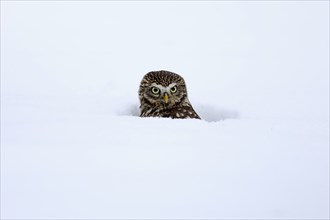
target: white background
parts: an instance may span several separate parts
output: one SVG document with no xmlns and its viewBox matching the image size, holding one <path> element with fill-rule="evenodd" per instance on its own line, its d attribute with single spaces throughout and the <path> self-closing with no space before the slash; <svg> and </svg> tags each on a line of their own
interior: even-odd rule
<svg viewBox="0 0 330 220">
<path fill-rule="evenodd" d="M 184 1 L 155 2 L 77 1 L 66 2 L 44 1 L 1 1 L 1 218 L 224 218 L 296 218 L 322 219 L 329 218 L 329 1 L 247 1 L 220 2 Z M 146 72 L 163 69 L 175 72 L 184 77 L 188 87 L 190 101 L 203 120 L 178 120 L 138 117 L 138 89 L 140 81 Z"/>
</svg>

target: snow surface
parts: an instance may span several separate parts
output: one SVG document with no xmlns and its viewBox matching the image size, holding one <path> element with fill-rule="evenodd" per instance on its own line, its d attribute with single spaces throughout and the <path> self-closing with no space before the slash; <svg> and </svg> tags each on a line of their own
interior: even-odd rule
<svg viewBox="0 0 330 220">
<path fill-rule="evenodd" d="M 329 219 L 329 1 L 307 2 L 292 1 L 206 2 L 105 2 L 1 1 L 1 219 L 50 219 L 144 218 L 293 219 Z M 154 118 L 139 118 L 137 90 L 142 76 L 150 70 L 169 70 L 180 74 L 186 79 L 190 101 L 203 120 L 178 120 Z"/>
</svg>

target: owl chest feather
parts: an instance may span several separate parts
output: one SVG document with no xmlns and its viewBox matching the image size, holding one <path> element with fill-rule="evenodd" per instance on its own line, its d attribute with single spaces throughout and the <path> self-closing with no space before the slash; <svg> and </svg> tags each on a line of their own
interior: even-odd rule
<svg viewBox="0 0 330 220">
<path fill-rule="evenodd" d="M 200 119 L 200 118 L 189 103 L 185 103 L 173 107 L 171 108 L 154 108 L 156 107 L 145 105 L 147 106 L 141 106 L 141 117 L 156 117 L 175 118 L 182 118 L 180 119 L 189 118 L 195 118 Z"/>
</svg>

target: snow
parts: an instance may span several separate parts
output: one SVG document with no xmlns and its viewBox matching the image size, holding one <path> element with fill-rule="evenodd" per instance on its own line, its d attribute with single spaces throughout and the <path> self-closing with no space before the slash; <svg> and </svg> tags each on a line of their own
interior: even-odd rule
<svg viewBox="0 0 330 220">
<path fill-rule="evenodd" d="M 1 1 L 1 219 L 112 219 L 116 218 L 207 219 L 329 219 L 329 1 L 310 2 L 257 1 L 241 2 L 181 2 L 87 2 L 47 2 Z M 178 120 L 155 118 L 139 118 L 137 90 L 144 73 L 161 68 L 181 74 L 187 83 L 190 101 L 203 120 Z"/>
</svg>

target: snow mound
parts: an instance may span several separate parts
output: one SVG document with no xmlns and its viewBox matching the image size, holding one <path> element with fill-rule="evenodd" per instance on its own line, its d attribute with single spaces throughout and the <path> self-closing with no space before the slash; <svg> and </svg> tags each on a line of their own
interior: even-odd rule
<svg viewBox="0 0 330 220">
<path fill-rule="evenodd" d="M 209 122 L 213 122 L 222 121 L 228 119 L 233 119 L 238 118 L 239 115 L 237 111 L 224 108 L 220 107 L 214 107 L 210 105 L 196 105 L 195 108 L 196 112 L 198 112 L 199 116 L 204 120 Z"/>
<path fill-rule="evenodd" d="M 139 115 L 139 107 L 137 103 L 133 103 L 135 104 L 128 104 L 124 105 L 121 109 L 117 110 L 117 115 L 120 116 L 131 116 L 138 117 Z"/>
<path fill-rule="evenodd" d="M 239 115 L 237 111 L 233 110 L 229 110 L 225 108 L 218 107 L 214 107 L 210 105 L 196 105 L 195 108 L 196 111 L 202 119 L 208 122 L 213 122 L 222 121 L 228 119 L 234 119 L 238 117 Z M 131 116 L 138 117 L 139 115 L 139 108 L 138 104 L 127 104 L 124 108 L 118 111 L 117 110 L 117 115 L 122 116 Z"/>
</svg>

